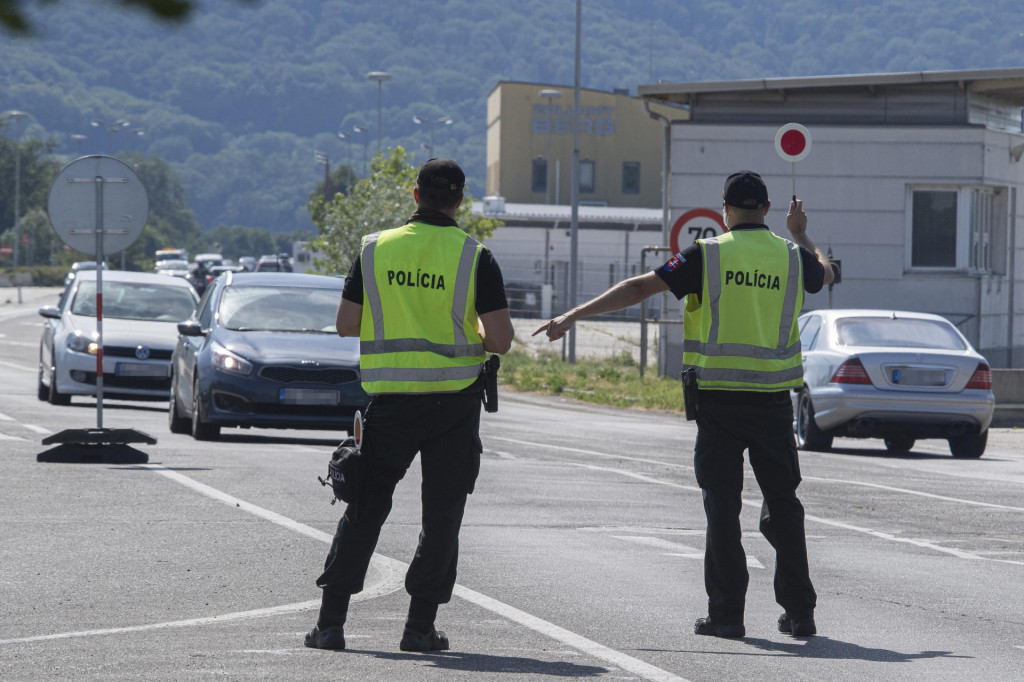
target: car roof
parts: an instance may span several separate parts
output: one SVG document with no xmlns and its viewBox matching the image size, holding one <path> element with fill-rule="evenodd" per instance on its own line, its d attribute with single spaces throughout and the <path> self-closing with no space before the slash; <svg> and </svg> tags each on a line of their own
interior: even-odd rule
<svg viewBox="0 0 1024 682">
<path fill-rule="evenodd" d="M 826 320 L 833 320 L 852 317 L 861 317 L 919 319 L 938 321 L 950 323 L 948 319 L 940 315 L 929 313 L 887 309 L 821 309 L 808 311 L 804 314 L 812 313 L 821 315 Z"/>
<path fill-rule="evenodd" d="M 344 286 L 344 279 L 331 276 L 298 273 L 276 272 L 234 272 L 229 274 L 228 286 L 261 286 L 284 287 L 331 288 L 341 290 Z"/>
<path fill-rule="evenodd" d="M 154 273 L 147 273 L 130 271 L 108 270 L 103 273 L 103 282 L 149 283 L 187 288 L 192 288 L 186 280 L 179 278 L 174 278 Z M 78 274 L 75 281 L 96 281 L 96 270 L 91 271 L 84 271 Z"/>
</svg>

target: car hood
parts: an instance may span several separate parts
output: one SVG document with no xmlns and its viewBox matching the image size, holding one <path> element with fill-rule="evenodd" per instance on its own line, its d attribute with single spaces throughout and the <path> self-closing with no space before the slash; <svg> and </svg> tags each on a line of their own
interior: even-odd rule
<svg viewBox="0 0 1024 682">
<path fill-rule="evenodd" d="M 315 360 L 325 364 L 359 364 L 359 340 L 353 337 L 342 338 L 332 333 L 256 332 L 252 331 L 240 332 L 219 328 L 214 334 L 213 340 L 228 349 L 247 359 L 261 363 L 296 363 L 306 360 Z"/>
<path fill-rule="evenodd" d="M 142 345 L 150 347 L 171 350 L 175 347 L 178 335 L 176 323 L 103 318 L 103 346 L 133 346 Z M 69 327 L 83 336 L 94 338 L 96 330 L 96 319 L 88 316 L 69 315 Z"/>
</svg>

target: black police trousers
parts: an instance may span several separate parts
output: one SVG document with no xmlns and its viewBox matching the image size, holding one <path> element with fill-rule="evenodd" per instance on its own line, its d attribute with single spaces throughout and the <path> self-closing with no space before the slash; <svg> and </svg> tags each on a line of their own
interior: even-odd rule
<svg viewBox="0 0 1024 682">
<path fill-rule="evenodd" d="M 705 558 L 705 585 L 709 600 L 709 614 L 715 622 L 730 624 L 743 622 L 745 599 L 749 578 L 741 536 L 740 516 L 743 485 L 743 452 L 747 449 L 751 466 L 763 496 L 759 530 L 776 551 L 774 585 L 776 601 L 793 617 L 813 614 L 817 598 L 809 576 L 804 525 L 804 510 L 795 492 L 801 480 L 796 444 L 792 430 L 793 410 L 788 392 L 761 394 L 750 392 L 701 390 L 697 423 L 698 431 L 695 449 L 695 474 L 702 493 L 707 522 Z"/>
<path fill-rule="evenodd" d="M 479 435 L 481 397 L 479 391 L 466 393 L 374 396 L 365 414 L 362 448 L 365 459 L 364 485 L 357 502 L 349 505 L 340 521 L 321 576 L 317 580 L 317 585 L 327 591 L 339 594 L 354 594 L 362 591 L 365 576 L 382 527 L 391 509 L 394 490 L 419 451 L 421 455 L 422 485 L 422 522 L 418 545 L 406 576 L 406 590 L 414 597 L 436 604 L 449 602 L 456 579 L 459 533 L 468 494 L 472 493 L 479 470 L 482 447 Z"/>
</svg>

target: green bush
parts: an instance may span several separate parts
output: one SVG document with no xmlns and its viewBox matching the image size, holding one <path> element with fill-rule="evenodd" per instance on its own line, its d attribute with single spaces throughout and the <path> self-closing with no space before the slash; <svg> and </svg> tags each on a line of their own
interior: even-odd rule
<svg viewBox="0 0 1024 682">
<path fill-rule="evenodd" d="M 8 276 L 13 281 L 16 274 L 22 273 L 26 273 L 31 276 L 31 286 L 62 286 L 68 270 L 67 266 L 55 265 L 40 265 L 38 266 L 20 266 L 16 268 L 7 267 L 0 269 L 0 273 Z"/>
</svg>

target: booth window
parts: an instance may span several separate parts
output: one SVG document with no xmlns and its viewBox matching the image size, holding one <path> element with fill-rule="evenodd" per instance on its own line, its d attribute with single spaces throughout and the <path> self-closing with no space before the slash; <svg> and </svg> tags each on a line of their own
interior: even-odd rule
<svg viewBox="0 0 1024 682">
<path fill-rule="evenodd" d="M 579 193 L 595 193 L 595 162 L 590 160 L 581 160 L 579 163 Z"/>
<path fill-rule="evenodd" d="M 943 187 L 939 188 L 915 188 L 911 190 L 911 213 L 909 223 L 909 266 L 913 269 L 955 269 L 986 274 L 1006 274 L 1007 192 L 1005 188 L 981 187 Z"/>
<path fill-rule="evenodd" d="M 548 167 L 547 159 L 539 157 L 532 160 L 531 192 L 547 192 Z"/>
<path fill-rule="evenodd" d="M 623 162 L 622 175 L 622 192 L 625 194 L 640 194 L 640 162 Z"/>
</svg>

